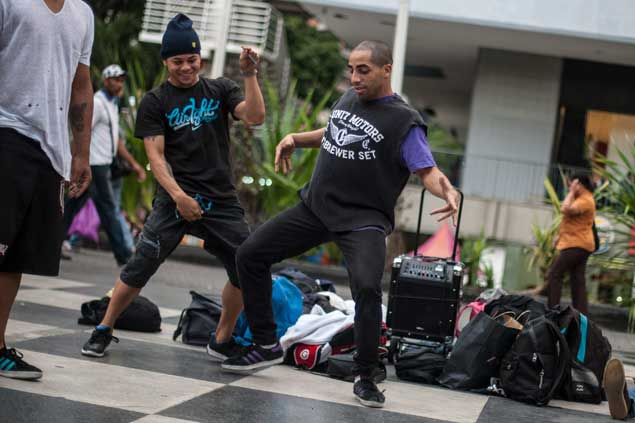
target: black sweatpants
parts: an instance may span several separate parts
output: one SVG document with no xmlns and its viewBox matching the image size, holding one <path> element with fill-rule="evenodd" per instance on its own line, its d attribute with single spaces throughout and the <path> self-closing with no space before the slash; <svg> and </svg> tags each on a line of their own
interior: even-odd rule
<svg viewBox="0 0 635 423">
<path fill-rule="evenodd" d="M 571 295 L 573 307 L 582 313 L 588 315 L 588 304 L 586 286 L 585 270 L 587 261 L 591 253 L 585 249 L 574 247 L 561 250 L 551 266 L 547 274 L 548 302 L 549 307 L 553 307 L 560 303 L 563 279 L 566 272 L 569 272 L 570 276 L 569 282 L 571 287 Z"/>
<path fill-rule="evenodd" d="M 290 257 L 296 256 L 314 247 L 333 240 L 343 252 L 349 276 L 351 292 L 355 303 L 355 340 L 357 349 L 355 375 L 369 376 L 378 363 L 378 350 L 381 326 L 381 304 L 382 300 L 381 283 L 385 259 L 385 234 L 381 231 L 372 229 L 346 232 L 329 232 L 324 225 L 302 202 L 294 207 L 283 212 L 260 227 L 242 244 L 237 253 L 237 268 L 243 295 L 246 316 L 256 344 L 263 345 L 276 343 L 276 326 L 273 315 L 272 300 L 271 265 Z"/>
</svg>

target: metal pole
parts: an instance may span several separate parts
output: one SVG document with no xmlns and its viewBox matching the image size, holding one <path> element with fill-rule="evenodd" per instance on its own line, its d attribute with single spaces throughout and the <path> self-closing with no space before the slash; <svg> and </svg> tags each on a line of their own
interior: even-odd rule
<svg viewBox="0 0 635 423">
<path fill-rule="evenodd" d="M 393 63 L 391 79 L 392 90 L 400 94 L 402 93 L 403 80 L 407 42 L 408 27 L 409 7 L 410 0 L 399 0 L 399 7 L 396 24 L 393 51 Z"/>
<path fill-rule="evenodd" d="M 232 0 L 219 0 L 218 2 L 221 8 L 219 11 L 218 30 L 216 45 L 214 52 L 212 67 L 210 75 L 213 78 L 217 78 L 222 76 L 224 72 L 226 53 L 226 47 L 230 25 L 232 6 Z"/>
</svg>

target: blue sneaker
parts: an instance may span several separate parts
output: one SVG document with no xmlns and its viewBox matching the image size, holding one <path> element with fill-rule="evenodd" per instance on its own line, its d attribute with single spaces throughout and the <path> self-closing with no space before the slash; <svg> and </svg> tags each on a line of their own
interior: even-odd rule
<svg viewBox="0 0 635 423">
<path fill-rule="evenodd" d="M 221 368 L 230 372 L 243 373 L 250 372 L 262 368 L 282 363 L 284 355 L 283 349 L 278 342 L 273 348 L 264 348 L 258 345 L 253 344 L 243 349 L 241 353 L 224 361 L 221 365 Z"/>
<path fill-rule="evenodd" d="M 3 348 L 0 352 L 0 376 L 16 379 L 31 380 L 41 379 L 43 373 L 41 370 L 27 363 L 23 359 L 23 354 L 13 349 L 9 349 Z"/>
</svg>

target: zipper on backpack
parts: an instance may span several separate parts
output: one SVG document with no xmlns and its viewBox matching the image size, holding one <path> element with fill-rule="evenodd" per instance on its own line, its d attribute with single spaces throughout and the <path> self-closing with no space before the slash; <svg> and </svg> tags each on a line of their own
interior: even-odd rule
<svg viewBox="0 0 635 423">
<path fill-rule="evenodd" d="M 543 384 L 544 373 L 544 369 L 543 368 L 539 374 L 540 377 L 539 382 L 539 389 L 541 389 Z"/>
</svg>

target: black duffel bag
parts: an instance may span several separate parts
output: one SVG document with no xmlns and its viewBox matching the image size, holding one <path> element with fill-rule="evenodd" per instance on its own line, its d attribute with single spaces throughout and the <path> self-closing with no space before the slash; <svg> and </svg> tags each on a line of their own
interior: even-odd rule
<svg viewBox="0 0 635 423">
<path fill-rule="evenodd" d="M 520 330 L 506 326 L 497 319 L 492 318 L 486 313 L 478 313 L 462 331 L 457 341 L 442 373 L 438 380 L 441 385 L 451 389 L 469 390 L 486 388 L 489 384 L 491 378 L 497 376 L 502 357 L 508 352 Z"/>
<path fill-rule="evenodd" d="M 161 317 L 158 307 L 148 299 L 142 296 L 137 296 L 118 318 L 115 323 L 114 328 L 118 329 L 145 332 L 157 332 L 161 330 Z M 100 324 L 106 312 L 110 299 L 108 296 L 81 304 L 81 311 L 82 317 L 78 319 L 78 324 L 95 325 Z"/>
<path fill-rule="evenodd" d="M 524 315 L 526 321 L 532 320 L 540 316 L 546 315 L 548 309 L 546 305 L 529 296 L 512 294 L 513 295 L 504 295 L 487 303 L 484 311 L 491 316 L 495 316 L 504 313 L 510 312 L 517 316 Z"/>
<path fill-rule="evenodd" d="M 173 340 L 176 340 L 182 334 L 182 342 L 186 344 L 204 346 L 208 344 L 212 332 L 215 332 L 219 322 L 223 306 L 212 299 L 193 291 L 189 291 L 192 298 L 190 305 L 182 311 L 177 327 L 173 335 Z"/>
<path fill-rule="evenodd" d="M 408 349 L 398 354 L 395 361 L 395 369 L 397 377 L 403 380 L 427 384 L 438 384 L 437 379 L 442 373 L 447 361 L 447 355 L 445 345 L 439 345 L 438 347 L 424 346 L 419 346 Z"/>
<path fill-rule="evenodd" d="M 354 353 L 344 354 L 333 355 L 328 358 L 327 371 L 328 376 L 350 382 L 354 382 L 355 376 L 353 370 L 355 366 Z M 377 367 L 372 371 L 372 376 L 375 383 L 379 383 L 385 380 L 387 376 L 386 366 L 380 360 Z"/>
</svg>

